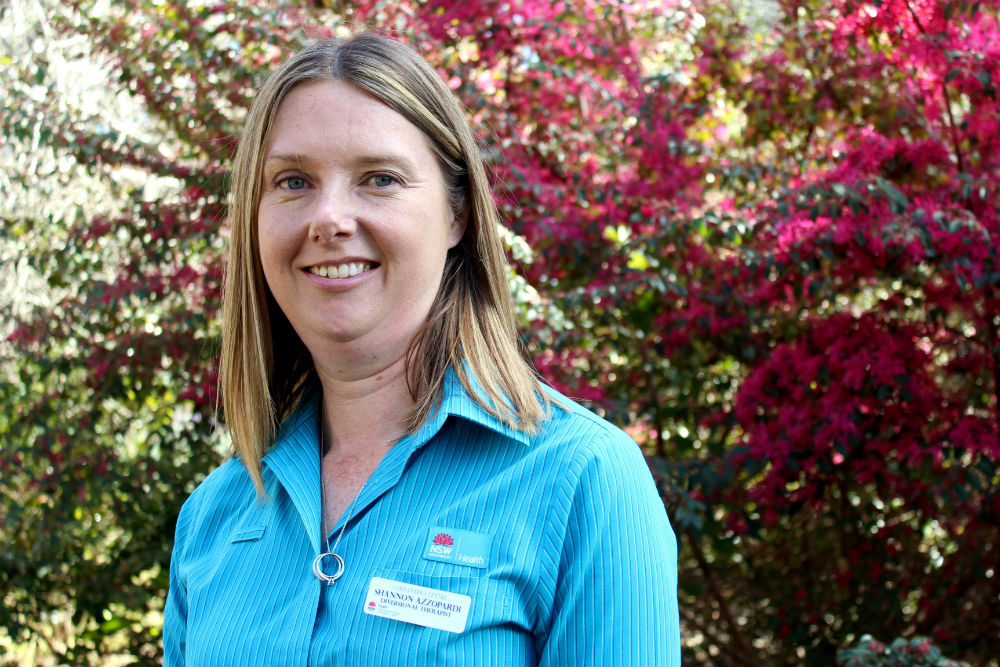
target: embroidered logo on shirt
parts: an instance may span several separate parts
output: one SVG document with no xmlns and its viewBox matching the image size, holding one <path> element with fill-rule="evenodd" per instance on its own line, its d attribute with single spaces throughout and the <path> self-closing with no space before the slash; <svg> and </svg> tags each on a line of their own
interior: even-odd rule
<svg viewBox="0 0 1000 667">
<path fill-rule="evenodd" d="M 442 561 L 471 567 L 484 568 L 488 565 L 492 536 L 472 532 L 440 527 L 431 527 L 428 534 L 425 551 L 423 557 L 427 559 Z"/>
</svg>

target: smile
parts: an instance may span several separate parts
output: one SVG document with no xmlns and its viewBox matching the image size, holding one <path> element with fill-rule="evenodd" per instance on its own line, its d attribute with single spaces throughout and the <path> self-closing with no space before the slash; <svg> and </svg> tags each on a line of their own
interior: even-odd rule
<svg viewBox="0 0 1000 667">
<path fill-rule="evenodd" d="M 341 279 L 355 276 L 363 272 L 371 270 L 372 265 L 368 263 L 360 263 L 352 262 L 339 265 L 309 266 L 306 270 L 315 275 L 326 278 Z"/>
</svg>

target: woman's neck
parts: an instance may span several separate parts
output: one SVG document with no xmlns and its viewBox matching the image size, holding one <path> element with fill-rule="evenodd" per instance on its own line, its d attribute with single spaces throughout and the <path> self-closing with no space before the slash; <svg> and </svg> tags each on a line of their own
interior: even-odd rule
<svg viewBox="0 0 1000 667">
<path fill-rule="evenodd" d="M 407 386 L 405 355 L 385 367 L 371 369 L 364 373 L 349 374 L 340 368 L 317 363 L 317 371 L 323 391 L 322 400 L 322 419 L 323 437 L 327 450 L 338 456 L 350 456 L 385 449 L 405 434 L 407 417 L 414 403 Z"/>
</svg>

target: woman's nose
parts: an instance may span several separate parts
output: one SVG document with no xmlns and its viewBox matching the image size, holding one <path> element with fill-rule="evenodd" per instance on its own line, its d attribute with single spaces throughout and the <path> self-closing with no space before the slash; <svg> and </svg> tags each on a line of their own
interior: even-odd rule
<svg viewBox="0 0 1000 667">
<path fill-rule="evenodd" d="M 317 243 L 331 244 L 348 237 L 354 234 L 357 227 L 356 214 L 350 193 L 344 188 L 331 188 L 321 191 L 312 212 L 310 223 L 310 238 Z"/>
</svg>

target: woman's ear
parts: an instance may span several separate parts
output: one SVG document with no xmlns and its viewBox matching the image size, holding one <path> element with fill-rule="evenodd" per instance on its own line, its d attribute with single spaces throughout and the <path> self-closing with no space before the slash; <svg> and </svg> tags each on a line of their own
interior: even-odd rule
<svg viewBox="0 0 1000 667">
<path fill-rule="evenodd" d="M 459 214 L 455 215 L 450 225 L 448 236 L 448 249 L 454 248 L 460 242 L 464 235 L 467 226 L 468 216 L 468 207 L 465 207 Z"/>
</svg>

